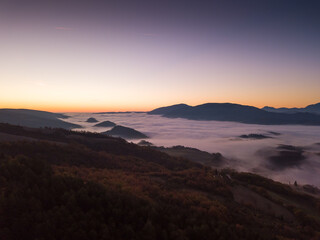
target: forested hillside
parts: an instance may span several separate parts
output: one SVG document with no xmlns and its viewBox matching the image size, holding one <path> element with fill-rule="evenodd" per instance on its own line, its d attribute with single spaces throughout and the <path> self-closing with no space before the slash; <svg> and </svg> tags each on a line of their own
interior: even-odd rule
<svg viewBox="0 0 320 240">
<path fill-rule="evenodd" d="M 0 239 L 160 239 L 320 239 L 320 202 L 315 193 L 303 193 L 294 187 L 286 185 L 249 173 L 240 173 L 230 170 L 218 170 L 181 158 L 176 158 L 150 148 L 128 143 L 122 139 L 92 133 L 76 132 L 59 129 L 36 129 L 19 127 L 0 123 Z"/>
</svg>

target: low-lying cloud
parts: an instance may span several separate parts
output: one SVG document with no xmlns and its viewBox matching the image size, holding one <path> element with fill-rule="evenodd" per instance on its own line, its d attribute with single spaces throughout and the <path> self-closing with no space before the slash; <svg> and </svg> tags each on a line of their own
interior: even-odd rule
<svg viewBox="0 0 320 240">
<path fill-rule="evenodd" d="M 169 147 L 177 145 L 183 145 L 188 147 L 192 147 L 212 153 L 219 152 L 229 160 L 225 162 L 224 167 L 229 167 L 241 171 L 248 171 L 263 175 L 285 183 L 292 183 L 295 181 L 302 184 L 310 184 L 320 187 L 320 181 L 319 175 L 320 171 L 320 126 L 278 125 L 263 125 L 245 124 L 230 122 L 208 121 L 198 121 L 182 119 L 170 119 L 155 115 L 150 115 L 143 113 L 99 114 L 84 114 L 70 114 L 71 118 L 67 121 L 82 125 L 86 131 L 101 132 L 109 130 L 111 128 L 99 128 L 93 127 L 93 124 L 83 122 L 89 117 L 94 117 L 99 121 L 104 121 L 109 120 L 117 124 L 133 128 L 146 134 L 150 137 L 149 141 L 155 145 Z M 240 138 L 241 135 L 258 136 L 269 136 L 266 138 Z"/>
</svg>

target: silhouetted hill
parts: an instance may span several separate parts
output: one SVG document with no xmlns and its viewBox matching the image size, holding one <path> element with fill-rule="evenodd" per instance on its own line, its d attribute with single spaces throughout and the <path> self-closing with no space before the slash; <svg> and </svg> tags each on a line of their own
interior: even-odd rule
<svg viewBox="0 0 320 240">
<path fill-rule="evenodd" d="M 145 140 L 141 140 L 138 144 L 140 146 L 152 146 L 154 145 L 150 142 Z"/>
<path fill-rule="evenodd" d="M 265 106 L 267 107 L 262 108 L 263 110 L 271 112 L 286 113 L 292 113 L 305 112 L 317 114 L 320 114 L 320 103 L 315 104 L 309 105 L 307 107 L 303 108 L 276 108 Z"/>
<path fill-rule="evenodd" d="M 96 127 L 114 127 L 116 124 L 114 122 L 108 121 L 104 121 L 100 123 L 99 123 L 93 126 Z"/>
<path fill-rule="evenodd" d="M 273 154 L 268 157 L 268 160 L 270 164 L 270 168 L 276 171 L 285 169 L 285 168 L 297 166 L 297 167 L 303 163 L 306 159 L 305 153 L 305 149 L 304 148 L 290 145 L 279 145 L 275 150 Z"/>
<path fill-rule="evenodd" d="M 106 134 L 111 136 L 120 137 L 127 139 L 137 139 L 148 138 L 148 136 L 134 129 L 118 125 L 118 126 L 113 127 L 111 130 L 104 132 L 101 134 Z"/>
<path fill-rule="evenodd" d="M 271 138 L 271 137 L 266 135 L 260 134 L 256 134 L 252 133 L 254 134 L 244 134 L 239 136 L 240 138 L 247 139 L 262 139 Z"/>
<path fill-rule="evenodd" d="M 172 114 L 170 113 L 174 114 L 174 112 L 189 111 L 187 110 L 192 109 L 192 107 L 188 105 L 184 104 L 176 104 L 178 105 L 173 105 L 168 107 L 164 107 L 158 108 L 149 112 L 149 114 L 162 115 L 166 114 L 167 115 Z"/>
<path fill-rule="evenodd" d="M 290 114 L 269 112 L 255 107 L 236 104 L 226 103 L 208 103 L 192 107 L 187 105 L 182 104 L 159 108 L 148 113 L 151 114 L 155 114 L 170 118 L 184 118 L 192 120 L 208 120 L 225 121 L 229 121 L 252 124 L 263 124 L 267 125 L 286 124 L 316 125 L 320 125 L 320 116 L 315 114 L 307 113 L 296 113 Z"/>
<path fill-rule="evenodd" d="M 274 108 L 272 107 L 266 106 L 261 109 L 269 112 L 284 113 L 295 113 L 299 112 L 299 108 Z"/>
<path fill-rule="evenodd" d="M 91 117 L 87 119 L 86 122 L 90 123 L 94 123 L 99 122 L 94 118 Z"/>
<path fill-rule="evenodd" d="M 199 239 L 246 239 L 250 240 L 291 239 L 307 240 L 319 237 L 319 211 L 320 201 L 317 197 L 318 189 L 311 186 L 302 187 L 285 185 L 257 175 L 248 173 L 240 173 L 230 170 L 217 170 L 181 158 L 173 157 L 148 147 L 141 147 L 121 139 L 95 133 L 77 132 L 61 129 L 38 129 L 0 124 L 0 133 L 22 137 L 24 141 L 0 141 L 0 239 L 16 240 L 33 239 L 166 239 L 184 239 L 188 240 Z M 197 150 L 180 147 L 175 147 L 179 150 Z"/>
<path fill-rule="evenodd" d="M 75 128 L 80 128 L 81 126 L 63 121 L 58 118 L 62 118 L 64 119 L 68 118 L 68 116 L 61 114 L 42 111 L 23 109 L 0 109 L 0 123 L 8 123 L 22 126 L 33 127 L 50 127 L 70 129 Z"/>
<path fill-rule="evenodd" d="M 318 104 L 313 104 L 306 107 L 305 109 L 308 113 L 309 112 L 320 114 L 320 103 L 316 103 Z"/>
</svg>

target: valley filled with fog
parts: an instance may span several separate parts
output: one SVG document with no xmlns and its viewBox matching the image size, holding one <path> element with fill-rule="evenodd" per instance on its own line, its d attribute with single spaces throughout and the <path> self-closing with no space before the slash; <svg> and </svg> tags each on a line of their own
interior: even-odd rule
<svg viewBox="0 0 320 240">
<path fill-rule="evenodd" d="M 167 118 L 156 115 L 150 115 L 146 113 L 108 113 L 104 114 L 82 113 L 66 113 L 70 118 L 65 121 L 77 124 L 83 127 L 77 130 L 96 132 L 103 132 L 111 129 L 111 127 L 94 127 L 95 123 L 89 123 L 85 121 L 92 116 L 100 122 L 105 121 L 111 121 L 118 125 L 133 128 L 149 136 L 147 140 L 156 146 L 160 146 L 169 147 L 179 145 L 196 148 L 211 153 L 219 152 L 227 159 L 222 167 L 227 167 L 242 171 L 254 172 L 279 181 L 293 184 L 294 180 L 301 184 L 310 184 L 320 187 L 320 181 L 319 175 L 320 171 L 320 126 L 278 125 L 262 125 L 246 124 L 231 122 L 186 120 L 177 118 L 173 119 Z M 141 140 L 127 140 L 137 143 Z M 249 134 L 255 134 L 251 138 Z"/>
</svg>

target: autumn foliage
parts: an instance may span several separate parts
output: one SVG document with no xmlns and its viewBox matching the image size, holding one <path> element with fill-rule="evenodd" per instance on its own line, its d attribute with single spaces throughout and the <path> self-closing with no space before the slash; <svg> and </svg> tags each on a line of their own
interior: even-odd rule
<svg viewBox="0 0 320 240">
<path fill-rule="evenodd" d="M 303 239 L 318 239 L 319 235 L 319 212 L 310 215 L 303 207 L 299 208 L 295 203 L 319 206 L 319 199 L 295 193 L 285 185 L 251 174 L 242 174 L 229 170 L 218 171 L 180 158 L 174 158 L 158 151 L 128 143 L 123 140 L 86 133 L 73 133 L 72 131 L 48 129 L 28 131 L 20 127 L 0 125 L 6 132 L 20 136 L 27 136 L 35 140 L 0 142 L 0 239 L 156 239 Z M 234 201 L 233 188 L 240 185 L 249 189 L 277 204 L 282 206 L 281 199 L 285 198 L 293 204 L 284 206 L 294 215 L 294 221 L 289 221 L 260 210 L 254 207 Z M 282 197 L 275 199 L 274 194 Z"/>
</svg>

